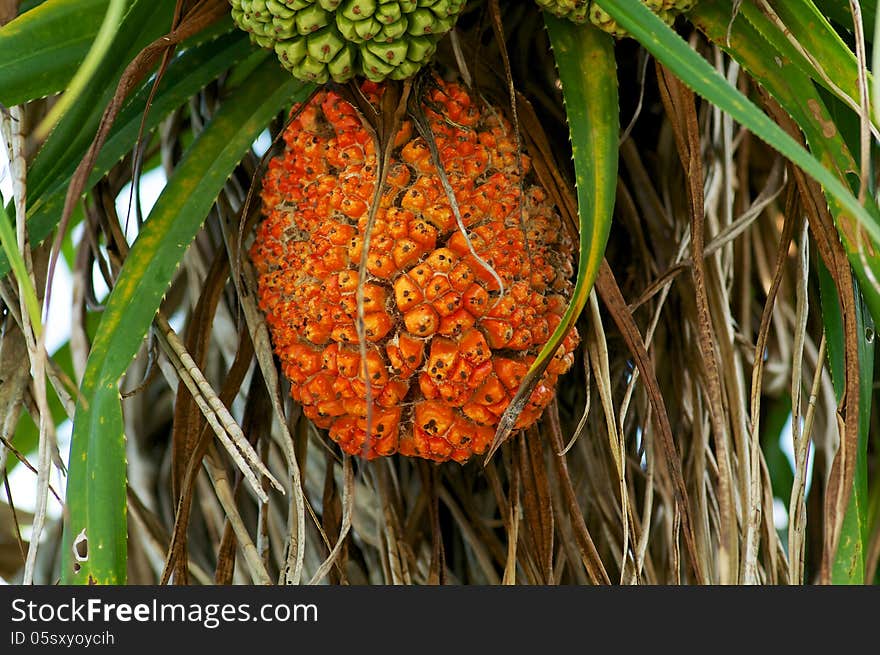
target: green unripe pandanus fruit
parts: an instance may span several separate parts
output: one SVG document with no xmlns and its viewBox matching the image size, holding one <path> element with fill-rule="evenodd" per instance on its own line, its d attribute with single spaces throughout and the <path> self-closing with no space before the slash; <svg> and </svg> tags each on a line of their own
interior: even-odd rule
<svg viewBox="0 0 880 655">
<path fill-rule="evenodd" d="M 467 0 L 231 0 L 233 18 L 239 27 L 250 33 L 253 41 L 262 47 L 273 48 L 282 64 L 298 79 L 321 84 L 330 81 L 345 82 L 357 76 L 378 82 L 387 79 L 405 79 L 419 70 L 433 56 L 438 40 L 452 28 Z"/>
</svg>

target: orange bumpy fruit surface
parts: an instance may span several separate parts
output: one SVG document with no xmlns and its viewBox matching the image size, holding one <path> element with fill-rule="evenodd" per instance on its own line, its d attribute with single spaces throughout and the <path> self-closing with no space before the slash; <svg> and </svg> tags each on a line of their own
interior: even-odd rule
<svg viewBox="0 0 880 655">
<path fill-rule="evenodd" d="M 518 156 L 515 135 L 500 111 L 471 98 L 461 86 L 437 78 L 420 100 L 465 228 L 461 230 L 426 141 L 417 135 L 410 119 L 402 122 L 369 240 L 363 300 L 366 359 L 362 362 L 357 327 L 359 269 L 377 176 L 377 145 L 354 106 L 332 91 L 322 90 L 300 111 L 284 132 L 285 152 L 270 161 L 262 192 L 264 219 L 258 227 L 250 254 L 258 273 L 259 303 L 267 318 L 275 352 L 305 414 L 348 453 L 372 458 L 397 453 L 439 461 L 463 461 L 488 449 L 501 416 L 537 354 L 561 320 L 571 288 L 572 244 L 544 190 L 533 181 L 528 156 Z M 533 425 L 553 396 L 558 376 L 570 368 L 578 337 L 573 329 L 560 347 L 518 419 L 517 429 Z M 367 81 L 361 90 L 376 107 L 384 87 Z"/>
</svg>

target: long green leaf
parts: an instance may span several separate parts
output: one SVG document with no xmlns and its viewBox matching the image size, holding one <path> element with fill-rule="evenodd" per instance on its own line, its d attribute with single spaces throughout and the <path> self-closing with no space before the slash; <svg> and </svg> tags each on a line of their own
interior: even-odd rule
<svg viewBox="0 0 880 655">
<path fill-rule="evenodd" d="M 741 4 L 741 14 L 754 25 L 782 56 L 791 61 L 816 82 L 848 103 L 859 103 L 858 74 L 858 63 L 855 55 L 813 3 L 809 0 L 777 0 L 772 3 L 774 12 L 786 27 L 785 31 L 756 5 L 752 3 Z M 809 58 L 793 46 L 789 36 L 798 42 Z M 816 67 L 817 63 L 822 69 L 824 76 Z M 853 25 L 850 17 L 847 25 Z M 846 97 L 841 96 L 838 91 L 842 92 Z"/>
<path fill-rule="evenodd" d="M 837 584 L 864 584 L 867 542 L 868 492 L 867 475 L 867 452 L 873 389 L 873 378 L 874 350 L 873 343 L 874 325 L 869 314 L 858 300 L 860 296 L 858 283 L 854 281 L 857 300 L 856 305 L 856 327 L 858 335 L 859 395 L 859 438 L 853 487 L 844 519 L 837 551 L 832 566 L 832 583 Z M 820 260 L 818 265 L 821 296 L 822 316 L 828 347 L 828 361 L 836 397 L 839 402 L 844 392 L 844 357 L 845 339 L 837 289 L 829 272 Z"/>
<path fill-rule="evenodd" d="M 849 188 L 819 161 L 762 112 L 759 108 L 720 75 L 709 63 L 690 48 L 688 44 L 642 3 L 623 0 L 594 0 L 661 62 L 693 90 L 717 106 L 805 171 L 818 182 L 840 203 L 841 207 L 861 225 L 874 241 L 880 243 L 880 221 L 860 204 Z"/>
<path fill-rule="evenodd" d="M 572 299 L 560 325 L 540 353 L 533 368 L 552 355 L 585 306 L 603 258 L 610 231 L 615 200 L 618 160 L 619 113 L 616 64 L 612 40 L 591 26 L 577 26 L 568 21 L 543 12 L 562 86 L 575 168 L 580 240 L 577 279 Z"/>
<path fill-rule="evenodd" d="M 145 124 L 145 133 L 149 134 L 170 112 L 186 103 L 188 99 L 221 73 L 253 51 L 246 34 L 240 31 L 235 31 L 188 50 L 172 61 L 160 85 Z M 114 165 L 134 147 L 146 101 L 152 87 L 152 81 L 147 81 L 122 109 L 100 153 L 86 188 L 91 188 Z M 65 168 L 56 172 L 55 177 L 42 193 L 31 197 L 28 207 L 28 230 L 32 242 L 39 243 L 51 233 L 60 219 L 69 182 L 79 162 L 78 158 L 69 160 Z M 7 258 L 0 256 L 0 277 L 9 270 Z"/>
<path fill-rule="evenodd" d="M 156 127 L 171 112 L 184 104 L 191 97 L 226 70 L 253 52 L 247 34 L 237 30 L 190 49 L 174 59 L 167 69 L 159 86 L 144 127 L 147 133 Z M 91 186 L 134 146 L 141 121 L 145 104 L 152 88 L 152 80 L 148 80 L 121 110 L 96 162 L 96 166 L 86 186 Z"/>
<path fill-rule="evenodd" d="M 563 92 L 569 126 L 576 177 L 579 223 L 579 254 L 577 279 L 572 299 L 559 325 L 539 354 L 499 423 L 493 450 L 506 438 L 513 426 L 520 408 L 530 394 L 535 380 L 540 377 L 563 339 L 577 319 L 587 302 L 604 256 L 614 208 L 618 161 L 619 112 L 616 65 L 612 37 L 590 25 L 577 25 L 544 11 L 544 19 L 549 33 Z"/>
<path fill-rule="evenodd" d="M 0 104 L 12 106 L 55 93 L 63 89 L 74 74 L 98 32 L 110 0 L 48 0 L 35 8 L 20 15 L 0 30 Z"/>
<path fill-rule="evenodd" d="M 295 96 L 311 90 L 288 75 L 274 61 L 267 61 L 223 103 L 216 115 L 187 152 L 154 207 L 126 261 L 110 296 L 91 351 L 81 389 L 81 401 L 77 406 L 71 447 L 67 497 L 69 515 L 65 527 L 62 579 L 67 583 L 124 583 L 126 572 L 126 511 L 125 494 L 126 474 L 125 445 L 118 381 L 137 352 L 181 260 L 227 178 L 269 120 Z M 87 559 L 74 562 L 74 542 L 84 529 L 87 540 Z"/>
<path fill-rule="evenodd" d="M 845 516 L 831 579 L 836 584 L 864 584 L 868 542 L 868 519 L 869 505 L 867 457 L 873 394 L 874 337 L 875 327 L 870 314 L 862 302 L 857 302 L 857 326 L 859 338 L 859 392 L 860 396 L 859 413 L 859 439 L 852 495 Z M 855 282 L 856 293 L 859 298 L 859 284 Z"/>
<path fill-rule="evenodd" d="M 41 193 L 54 182 L 71 163 L 78 164 L 95 135 L 104 109 L 111 100 L 123 71 L 141 49 L 170 29 L 175 4 L 175 0 L 130 0 L 130 6 L 120 25 L 110 48 L 81 94 L 80 101 L 68 110 L 44 144 L 29 169 L 28 182 L 29 198 Z"/>
<path fill-rule="evenodd" d="M 60 99 L 52 106 L 47 114 L 34 130 L 35 137 L 42 140 L 69 109 L 80 97 L 112 45 L 113 39 L 126 8 L 126 0 L 110 0 L 103 22 L 82 63 L 74 75 Z"/>
</svg>

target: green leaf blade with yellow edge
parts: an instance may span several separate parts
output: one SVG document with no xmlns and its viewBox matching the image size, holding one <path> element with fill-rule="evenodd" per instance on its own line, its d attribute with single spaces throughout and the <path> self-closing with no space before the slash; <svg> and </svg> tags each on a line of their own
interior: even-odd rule
<svg viewBox="0 0 880 655">
<path fill-rule="evenodd" d="M 544 18 L 550 38 L 562 87 L 570 133 L 576 179 L 579 225 L 579 254 L 577 278 L 571 301 L 559 325 L 535 360 L 500 421 L 493 444 L 487 455 L 487 460 L 513 430 L 517 417 L 565 336 L 573 326 L 586 304 L 605 254 L 613 214 L 617 179 L 619 144 L 619 110 L 616 63 L 612 37 L 588 24 L 580 26 L 544 11 Z"/>
</svg>

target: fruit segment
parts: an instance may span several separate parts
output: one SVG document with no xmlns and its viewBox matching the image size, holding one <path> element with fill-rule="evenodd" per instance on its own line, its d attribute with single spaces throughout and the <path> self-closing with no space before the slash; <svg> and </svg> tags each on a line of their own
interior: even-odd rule
<svg viewBox="0 0 880 655">
<path fill-rule="evenodd" d="M 262 190 L 264 216 L 249 252 L 257 270 L 259 298 L 282 369 L 306 415 L 348 453 L 372 458 L 397 453 L 439 461 L 465 461 L 489 447 L 499 420 L 537 354 L 559 322 L 571 291 L 572 245 L 557 212 L 531 174 L 529 157 L 518 156 L 513 130 L 498 110 L 476 102 L 458 85 L 436 79 L 422 101 L 464 230 L 440 181 L 428 144 L 405 122 L 400 129 L 370 236 L 364 284 L 359 288 L 359 270 L 377 177 L 377 147 L 353 106 L 332 91 L 321 91 L 295 116 L 283 135 L 287 150 L 269 163 Z M 517 429 L 533 425 L 551 400 L 558 377 L 570 368 L 578 338 L 572 329 L 517 420 Z M 362 357 L 357 328 L 359 296 L 362 303 L 366 357 Z M 367 81 L 361 90 L 376 105 L 383 87 Z"/>
</svg>

